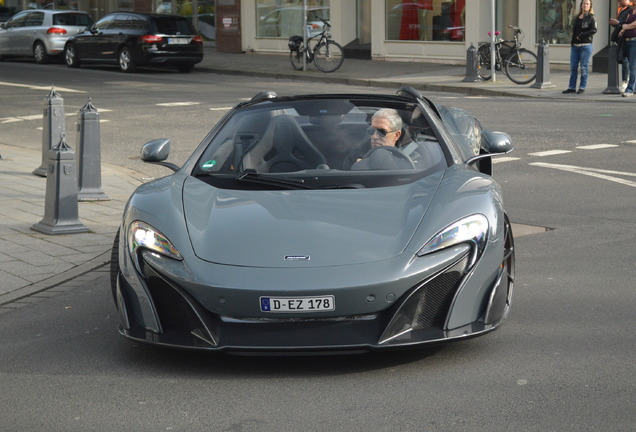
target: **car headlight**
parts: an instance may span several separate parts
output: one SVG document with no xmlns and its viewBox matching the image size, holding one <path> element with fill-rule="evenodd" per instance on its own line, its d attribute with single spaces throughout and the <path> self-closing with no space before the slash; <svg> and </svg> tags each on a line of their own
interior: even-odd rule
<svg viewBox="0 0 636 432">
<path fill-rule="evenodd" d="M 138 248 L 144 248 L 162 255 L 178 260 L 182 260 L 182 256 L 167 238 L 160 232 L 148 224 L 139 221 L 135 221 L 130 226 L 128 234 L 128 246 L 130 254 L 134 257 Z"/>
<path fill-rule="evenodd" d="M 487 218 L 483 215 L 479 214 L 475 214 L 460 220 L 448 226 L 430 239 L 417 253 L 418 256 L 422 256 L 463 243 L 470 243 L 473 247 L 473 252 L 471 261 L 469 267 L 474 263 L 483 250 L 486 244 L 489 226 Z"/>
</svg>

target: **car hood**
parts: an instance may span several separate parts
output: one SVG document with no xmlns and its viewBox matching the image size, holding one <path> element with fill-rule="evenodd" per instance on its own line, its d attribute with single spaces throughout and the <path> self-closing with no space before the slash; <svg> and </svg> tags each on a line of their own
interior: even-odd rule
<svg viewBox="0 0 636 432">
<path fill-rule="evenodd" d="M 382 188 L 334 190 L 298 190 L 254 191 L 219 189 L 190 176 L 184 184 L 183 193 L 184 212 L 191 243 L 196 256 L 203 260 L 220 264 L 256 267 L 316 267 L 360 264 L 388 259 L 403 252 L 421 221 L 434 196 L 443 174 L 438 173 L 408 185 Z"/>
</svg>

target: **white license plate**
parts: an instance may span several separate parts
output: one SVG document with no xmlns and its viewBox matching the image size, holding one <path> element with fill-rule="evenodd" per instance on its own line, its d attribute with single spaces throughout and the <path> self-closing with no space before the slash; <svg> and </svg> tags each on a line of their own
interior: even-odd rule
<svg viewBox="0 0 636 432">
<path fill-rule="evenodd" d="M 188 38 L 168 38 L 168 43 L 171 44 L 188 44 L 190 43 L 190 39 Z"/>
<path fill-rule="evenodd" d="M 326 311 L 331 311 L 335 310 L 335 300 L 334 296 L 313 296 L 311 297 L 260 297 L 260 309 L 264 312 L 285 312 L 304 313 Z"/>
</svg>

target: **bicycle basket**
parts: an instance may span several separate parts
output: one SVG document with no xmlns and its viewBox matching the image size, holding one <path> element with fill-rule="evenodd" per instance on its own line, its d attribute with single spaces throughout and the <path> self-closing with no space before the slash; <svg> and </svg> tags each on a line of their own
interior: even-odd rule
<svg viewBox="0 0 636 432">
<path fill-rule="evenodd" d="M 288 42 L 288 46 L 290 51 L 298 51 L 303 41 L 303 37 L 301 36 L 291 36 Z"/>
</svg>

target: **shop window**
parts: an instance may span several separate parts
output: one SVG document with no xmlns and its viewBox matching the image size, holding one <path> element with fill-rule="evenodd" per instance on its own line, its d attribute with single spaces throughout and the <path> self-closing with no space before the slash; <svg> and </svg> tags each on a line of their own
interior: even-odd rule
<svg viewBox="0 0 636 432">
<path fill-rule="evenodd" d="M 455 0 L 451 1 L 437 0 L 386 0 L 387 40 L 447 41 L 455 41 L 459 42 L 465 40 L 465 6 L 466 0 Z"/>
<path fill-rule="evenodd" d="M 571 40 L 572 23 L 578 7 L 578 3 L 573 0 L 537 0 L 537 20 L 536 25 L 537 43 L 544 41 L 549 44 L 570 44 Z"/>
<path fill-rule="evenodd" d="M 256 0 L 256 23 L 257 37 L 276 37 L 287 38 L 293 35 L 302 35 L 303 16 L 304 4 L 302 0 L 289 1 L 273 0 Z M 308 36 L 313 36 L 321 32 L 323 28 L 323 23 L 321 19 L 330 20 L 330 9 L 329 0 L 307 0 L 307 20 Z"/>
<path fill-rule="evenodd" d="M 214 0 L 199 0 L 195 1 L 189 0 L 155 0 L 154 11 L 158 13 L 175 14 L 183 16 L 189 19 L 202 35 L 208 39 L 212 40 L 216 40 L 215 15 L 215 5 Z M 194 21 L 194 12 L 196 8 L 197 14 L 196 25 Z M 173 11 L 173 2 L 175 7 Z"/>
</svg>

